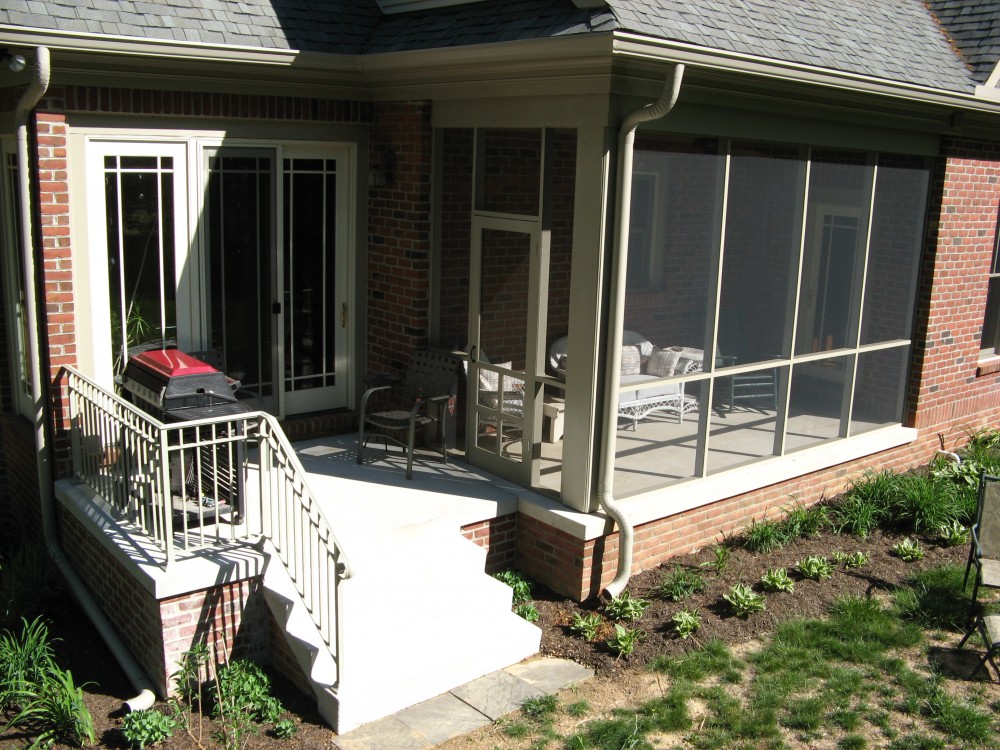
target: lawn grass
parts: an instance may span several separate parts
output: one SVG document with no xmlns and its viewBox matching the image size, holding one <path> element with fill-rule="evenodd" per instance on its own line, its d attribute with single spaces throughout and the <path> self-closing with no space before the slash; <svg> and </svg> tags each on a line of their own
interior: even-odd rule
<svg viewBox="0 0 1000 750">
<path fill-rule="evenodd" d="M 833 603 L 826 617 L 797 619 L 779 624 L 765 642 L 738 658 L 726 643 L 713 639 L 680 656 L 661 656 L 648 667 L 663 678 L 661 697 L 636 705 L 616 708 L 607 716 L 586 721 L 571 734 L 561 737 L 550 728 L 525 737 L 533 749 L 549 746 L 582 750 L 613 750 L 661 747 L 696 750 L 805 747 L 820 742 L 841 750 L 968 747 L 999 749 L 1000 700 L 989 704 L 974 682 L 946 678 L 928 668 L 926 654 L 933 632 L 960 630 L 965 610 L 955 606 L 969 601 L 962 588 L 964 569 L 945 566 L 917 573 L 887 603 L 871 597 L 844 597 Z M 558 708 L 550 703 L 544 708 L 547 718 L 558 712 L 579 717 L 585 713 L 577 703 Z"/>
</svg>

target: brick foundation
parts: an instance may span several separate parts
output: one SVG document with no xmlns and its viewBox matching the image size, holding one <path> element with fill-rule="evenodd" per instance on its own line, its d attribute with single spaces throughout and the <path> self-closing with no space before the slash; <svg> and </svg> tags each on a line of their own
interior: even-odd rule
<svg viewBox="0 0 1000 750">
<path fill-rule="evenodd" d="M 462 534 L 468 539 L 487 550 L 485 570 L 489 575 L 515 566 L 516 560 L 517 514 L 509 514 L 467 525 L 462 527 Z"/>
</svg>

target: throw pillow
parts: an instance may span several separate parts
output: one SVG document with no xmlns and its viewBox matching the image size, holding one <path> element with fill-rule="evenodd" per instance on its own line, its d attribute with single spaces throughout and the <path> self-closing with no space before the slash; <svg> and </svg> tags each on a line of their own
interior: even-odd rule
<svg viewBox="0 0 1000 750">
<path fill-rule="evenodd" d="M 639 348 L 635 346 L 623 346 L 621 350 L 621 359 L 620 376 L 641 374 L 641 356 Z"/>
<path fill-rule="evenodd" d="M 675 369 L 681 353 L 675 349 L 671 348 L 669 349 L 657 349 L 651 354 L 646 366 L 646 373 L 658 377 L 668 377 L 675 374 Z"/>
</svg>

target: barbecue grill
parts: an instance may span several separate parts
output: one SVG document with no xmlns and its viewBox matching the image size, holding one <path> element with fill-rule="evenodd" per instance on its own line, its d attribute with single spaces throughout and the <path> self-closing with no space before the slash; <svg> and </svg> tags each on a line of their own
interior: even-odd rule
<svg viewBox="0 0 1000 750">
<path fill-rule="evenodd" d="M 135 405 L 166 424 L 229 416 L 237 417 L 253 410 L 236 398 L 235 391 L 241 385 L 210 365 L 176 349 L 145 351 L 130 357 L 123 375 L 123 389 Z M 223 503 L 241 514 L 243 491 L 243 441 L 230 439 L 242 433 L 242 423 L 235 418 L 232 422 L 214 427 L 194 427 L 183 431 L 175 442 L 179 448 L 170 451 L 171 487 L 175 510 L 193 515 L 199 520 L 217 517 Z"/>
</svg>

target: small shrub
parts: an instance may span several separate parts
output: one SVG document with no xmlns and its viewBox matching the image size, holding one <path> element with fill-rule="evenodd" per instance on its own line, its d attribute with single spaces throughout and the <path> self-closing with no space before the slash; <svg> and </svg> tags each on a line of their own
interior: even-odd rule
<svg viewBox="0 0 1000 750">
<path fill-rule="evenodd" d="M 699 570 L 674 565 L 671 571 L 664 574 L 659 585 L 656 590 L 657 595 L 664 599 L 671 601 L 680 601 L 705 590 L 705 583 Z"/>
<path fill-rule="evenodd" d="M 805 536 L 817 536 L 831 525 L 830 509 L 828 505 L 820 503 L 808 507 L 797 504 L 786 512 L 786 517 L 781 523 L 786 541 Z"/>
<path fill-rule="evenodd" d="M 718 574 L 723 572 L 729 565 L 732 552 L 730 548 L 724 545 L 717 545 L 712 549 L 715 559 L 701 563 L 701 567 L 715 571 Z"/>
<path fill-rule="evenodd" d="M 910 531 L 917 533 L 933 532 L 944 526 L 961 519 L 964 515 L 955 484 L 951 482 L 938 480 L 925 472 L 908 472 L 898 476 L 897 494 L 893 509 L 892 516 L 895 522 Z"/>
<path fill-rule="evenodd" d="M 753 520 L 744 532 L 743 546 L 755 553 L 767 553 L 784 545 L 787 541 L 784 528 L 779 522 L 764 520 L 759 521 Z"/>
<path fill-rule="evenodd" d="M 6 630 L 0 634 L 0 712 L 21 708 L 25 696 L 33 689 L 44 682 L 47 673 L 55 665 L 54 656 L 46 623 L 41 617 L 37 617 L 30 623 L 22 619 L 22 627 L 19 634 Z"/>
<path fill-rule="evenodd" d="M 794 581 L 788 576 L 787 571 L 783 568 L 769 569 L 761 576 L 761 583 L 765 590 L 775 592 L 792 592 L 794 589 Z"/>
<path fill-rule="evenodd" d="M 139 710 L 128 713 L 124 718 L 121 728 L 122 733 L 128 743 L 141 749 L 171 737 L 176 726 L 176 722 L 170 717 L 155 709 Z"/>
<path fill-rule="evenodd" d="M 530 603 L 522 603 L 515 606 L 513 612 L 528 622 L 536 622 L 539 620 L 540 616 L 538 611 L 534 604 Z"/>
<path fill-rule="evenodd" d="M 825 556 L 815 555 L 810 555 L 795 563 L 795 567 L 804 578 L 817 581 L 830 578 L 833 572 L 833 568 L 829 561 Z"/>
<path fill-rule="evenodd" d="M 280 739 L 289 739 L 297 733 L 298 728 L 292 719 L 282 719 L 275 723 L 273 731 L 274 736 Z"/>
<path fill-rule="evenodd" d="M 675 630 L 682 639 L 686 639 L 695 633 L 699 628 L 701 623 L 700 614 L 697 609 L 692 610 L 684 609 L 673 614 L 672 619 Z"/>
<path fill-rule="evenodd" d="M 906 562 L 913 562 L 923 558 L 924 552 L 920 546 L 919 543 L 907 537 L 893 546 L 893 552 L 901 559 Z"/>
<path fill-rule="evenodd" d="M 606 641 L 608 647 L 617 657 L 627 656 L 633 653 L 636 645 L 645 635 L 642 630 L 628 628 L 616 622 L 614 635 Z"/>
<path fill-rule="evenodd" d="M 33 686 L 24 694 L 19 712 L 9 721 L 8 726 L 19 726 L 36 736 L 32 746 L 46 748 L 57 742 L 62 742 L 81 746 L 94 744 L 95 730 L 92 716 L 84 702 L 82 687 L 75 685 L 71 672 L 50 664 L 41 682 Z"/>
<path fill-rule="evenodd" d="M 764 596 L 755 592 L 748 586 L 744 584 L 734 584 L 730 589 L 728 593 L 724 594 L 722 598 L 729 603 L 733 611 L 736 616 L 746 618 L 752 613 L 764 610 L 766 601 Z"/>
<path fill-rule="evenodd" d="M 632 598 L 628 591 L 623 591 L 618 597 L 614 597 L 605 604 L 605 610 L 610 618 L 617 621 L 634 622 L 638 620 L 649 606 L 650 602 L 644 599 L 636 597 Z"/>
<path fill-rule="evenodd" d="M 849 533 L 862 539 L 866 538 L 878 528 L 888 517 L 897 495 L 897 478 L 891 471 L 885 470 L 879 472 L 868 471 L 852 483 L 831 512 L 833 527 L 840 533 Z"/>
<path fill-rule="evenodd" d="M 840 551 L 835 551 L 832 555 L 833 561 L 838 564 L 842 565 L 845 569 L 858 568 L 865 566 L 870 560 L 870 556 L 866 553 L 859 551 L 852 553 L 847 553 Z"/>
<path fill-rule="evenodd" d="M 531 599 L 531 593 L 533 586 L 532 581 L 519 572 L 514 570 L 507 570 L 494 574 L 494 577 L 512 588 L 513 592 L 512 601 L 512 605 L 518 605 Z"/>
<path fill-rule="evenodd" d="M 540 722 L 548 719 L 554 715 L 558 707 L 558 700 L 554 694 L 528 698 L 523 701 L 520 706 L 520 710 L 524 716 L 534 721 Z"/>
<path fill-rule="evenodd" d="M 571 632 L 582 637 L 588 641 L 594 641 L 597 637 L 602 623 L 602 619 L 600 615 L 596 613 L 591 613 L 587 615 L 581 615 L 575 612 L 570 627 Z"/>
<path fill-rule="evenodd" d="M 941 538 L 942 544 L 949 547 L 963 545 L 969 542 L 969 529 L 957 520 L 952 520 L 951 522 L 941 527 L 938 531 Z"/>
</svg>

